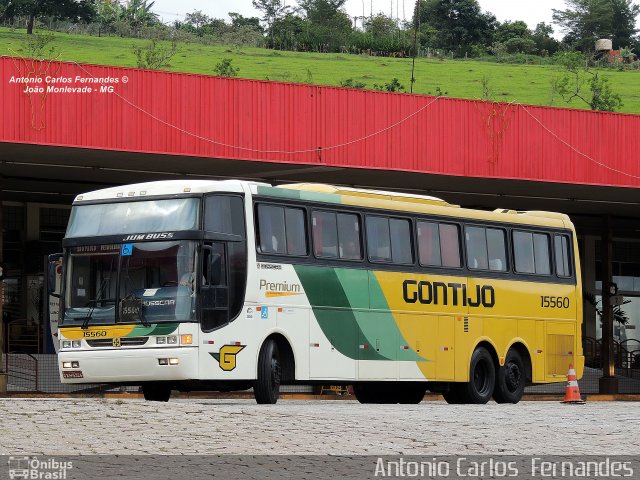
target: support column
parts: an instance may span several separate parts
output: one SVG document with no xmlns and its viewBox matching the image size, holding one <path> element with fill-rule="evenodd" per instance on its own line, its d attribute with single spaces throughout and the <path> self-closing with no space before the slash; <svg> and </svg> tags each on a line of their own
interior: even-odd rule
<svg viewBox="0 0 640 480">
<path fill-rule="evenodd" d="M 5 334 L 5 330 L 3 314 L 3 305 L 6 293 L 4 289 L 4 283 L 1 278 L 7 273 L 3 271 L 0 277 L 0 395 L 6 393 L 7 385 L 7 379 L 6 372 L 4 372 L 4 364 L 5 342 L 4 338 Z M 2 190 L 0 190 L 0 268 L 4 268 L 3 257 L 3 238 L 4 236 L 3 221 L 2 197 L 3 198 Z M 0 184 L 2 184 L 3 177 L 0 176 Z"/>
<path fill-rule="evenodd" d="M 599 393 L 604 394 L 614 394 L 618 393 L 618 380 L 615 376 L 614 354 L 613 341 L 613 308 L 611 304 L 611 290 L 613 273 L 612 270 L 612 251 L 613 243 L 612 224 L 611 215 L 606 215 L 603 220 L 602 245 L 602 309 L 603 313 L 602 318 L 602 346 L 601 351 L 602 369 L 603 375 L 599 382 Z"/>
</svg>

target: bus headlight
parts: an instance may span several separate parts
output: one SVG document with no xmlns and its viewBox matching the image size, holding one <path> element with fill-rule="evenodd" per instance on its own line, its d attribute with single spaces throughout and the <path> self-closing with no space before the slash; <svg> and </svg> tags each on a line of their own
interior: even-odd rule
<svg viewBox="0 0 640 480">
<path fill-rule="evenodd" d="M 72 342 L 67 340 L 63 340 L 62 343 L 62 348 L 71 348 Z"/>
<path fill-rule="evenodd" d="M 72 343 L 72 347 L 75 348 L 80 348 L 81 346 L 81 341 L 79 340 L 74 340 Z"/>
<path fill-rule="evenodd" d="M 167 339 L 167 344 L 177 344 L 178 342 L 178 337 L 176 336 L 168 336 Z"/>
<path fill-rule="evenodd" d="M 156 344 L 166 344 L 166 337 L 157 337 L 156 340 Z"/>
</svg>

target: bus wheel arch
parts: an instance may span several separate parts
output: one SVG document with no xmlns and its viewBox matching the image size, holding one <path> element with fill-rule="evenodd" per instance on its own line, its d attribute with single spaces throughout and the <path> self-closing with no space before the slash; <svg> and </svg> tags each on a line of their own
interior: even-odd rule
<svg viewBox="0 0 640 480">
<path fill-rule="evenodd" d="M 282 383 L 295 382 L 295 356 L 289 340 L 281 333 L 277 332 L 269 335 L 265 340 L 265 342 L 271 338 L 277 345 L 280 357 L 281 379 Z"/>
<path fill-rule="evenodd" d="M 295 362 L 292 347 L 286 338 L 281 333 L 273 333 L 264 340 L 260 348 L 257 360 L 257 366 L 256 379 L 253 386 L 255 399 L 258 404 L 275 404 L 279 397 L 280 389 L 280 385 L 295 380 Z"/>
</svg>

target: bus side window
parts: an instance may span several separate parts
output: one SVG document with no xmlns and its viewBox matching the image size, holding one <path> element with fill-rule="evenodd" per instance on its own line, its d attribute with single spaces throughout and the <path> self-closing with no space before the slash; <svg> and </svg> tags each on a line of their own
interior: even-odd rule
<svg viewBox="0 0 640 480">
<path fill-rule="evenodd" d="M 335 212 L 313 211 L 312 216 L 314 247 L 314 252 L 317 257 L 334 258 L 338 258 L 338 237 L 336 216 Z"/>
<path fill-rule="evenodd" d="M 458 268 L 461 266 L 460 253 L 460 237 L 458 225 L 420 221 L 417 223 L 418 233 L 419 261 L 422 266 L 438 266 Z"/>
<path fill-rule="evenodd" d="M 551 274 L 550 255 L 549 240 L 547 234 L 521 231 L 513 231 L 513 243 L 515 266 L 515 272 L 520 273 L 547 275 Z"/>
<path fill-rule="evenodd" d="M 367 243 L 369 259 L 374 262 L 389 262 L 392 260 L 391 255 L 391 242 L 389 228 L 389 222 L 386 218 L 371 216 L 367 216 L 366 221 Z"/>
<path fill-rule="evenodd" d="M 286 245 L 285 222 L 284 208 L 279 206 L 267 205 L 258 205 L 257 209 L 258 211 L 259 239 L 259 246 L 261 253 L 282 254 L 286 254 Z"/>
<path fill-rule="evenodd" d="M 306 256 L 308 252 L 307 245 L 305 210 L 301 208 L 287 207 L 259 204 L 257 208 L 258 234 L 258 249 L 260 253 L 301 256 Z"/>
<path fill-rule="evenodd" d="M 468 268 L 476 270 L 488 270 L 488 262 L 486 236 L 484 228 L 476 227 L 467 227 L 465 234 Z"/>
<path fill-rule="evenodd" d="M 465 237 L 466 241 L 468 268 L 476 270 L 485 270 L 503 272 L 507 270 L 506 251 L 506 244 L 505 231 L 501 229 L 478 227 L 467 227 Z"/>
<path fill-rule="evenodd" d="M 570 258 L 569 237 L 565 235 L 554 235 L 554 244 L 556 268 L 557 275 L 561 277 L 570 277 L 572 273 Z"/>
<path fill-rule="evenodd" d="M 220 195 L 211 195 L 206 197 L 204 226 L 205 230 L 212 232 L 231 234 L 237 235 L 244 237 L 245 232 L 244 225 L 244 203 L 242 198 L 238 196 Z"/>
<path fill-rule="evenodd" d="M 354 214 L 338 213 L 337 216 L 338 234 L 339 240 L 339 255 L 341 259 L 350 260 L 362 260 L 362 248 L 360 240 L 360 226 L 359 217 Z"/>
</svg>

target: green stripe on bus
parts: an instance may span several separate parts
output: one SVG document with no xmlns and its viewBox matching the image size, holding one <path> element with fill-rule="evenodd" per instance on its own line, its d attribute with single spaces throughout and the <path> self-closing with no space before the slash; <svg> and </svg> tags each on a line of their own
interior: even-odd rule
<svg viewBox="0 0 640 480">
<path fill-rule="evenodd" d="M 326 337 L 339 352 L 352 359 L 375 360 L 426 361 L 412 349 L 399 351 L 399 345 L 409 345 L 403 337 L 387 304 L 382 291 L 374 274 L 362 269 L 339 269 L 298 265 L 294 267 L 301 281 L 319 325 Z M 383 300 L 386 308 L 373 311 L 369 309 L 370 295 L 378 297 L 378 303 Z"/>
<path fill-rule="evenodd" d="M 302 200 L 317 202 L 342 204 L 342 199 L 341 195 L 321 192 L 313 192 L 290 189 L 258 186 L 257 190 L 257 194 L 260 195 L 275 197 L 280 198 Z"/>
<path fill-rule="evenodd" d="M 178 328 L 179 324 L 177 323 L 163 323 L 161 324 L 152 324 L 148 326 L 140 325 L 136 325 L 133 329 L 126 337 L 133 337 L 153 335 L 167 335 L 172 333 Z"/>
<path fill-rule="evenodd" d="M 358 359 L 357 342 L 366 336 L 361 330 L 348 298 L 336 272 L 333 268 L 329 268 L 298 265 L 294 267 L 304 289 L 320 328 L 331 343 L 340 353 L 352 359 Z M 389 360 L 386 356 L 381 355 L 373 349 L 366 359 L 383 360 Z"/>
</svg>

